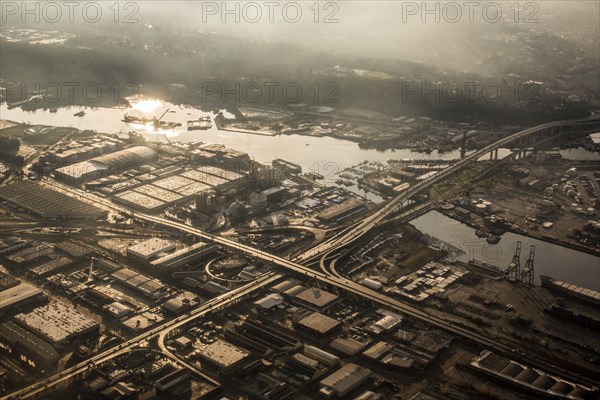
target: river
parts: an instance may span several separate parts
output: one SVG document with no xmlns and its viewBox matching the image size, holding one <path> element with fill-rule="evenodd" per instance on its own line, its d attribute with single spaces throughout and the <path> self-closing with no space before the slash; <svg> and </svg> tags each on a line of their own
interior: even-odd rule
<svg viewBox="0 0 600 400">
<path fill-rule="evenodd" d="M 354 142 L 327 137 L 313 137 L 297 135 L 266 136 L 219 130 L 214 126 L 208 131 L 186 131 L 185 124 L 187 120 L 208 115 L 214 118 L 214 114 L 187 106 L 164 103 L 171 110 L 164 119 L 183 123 L 183 127 L 172 131 L 156 133 L 150 129 L 143 132 L 148 140 L 180 142 L 195 141 L 217 143 L 246 152 L 258 162 L 267 163 L 279 157 L 299 164 L 305 172 L 313 171 L 324 175 L 326 185 L 334 184 L 336 173 L 366 160 L 385 163 L 389 159 L 456 159 L 460 156 L 458 151 L 439 154 L 435 151 L 430 154 L 419 153 L 408 150 L 386 150 L 362 149 Z M 504 268 L 511 262 L 517 240 L 522 241 L 523 245 L 521 264 L 525 264 L 532 243 L 537 248 L 535 268 L 536 283 L 539 283 L 539 275 L 544 274 L 600 291 L 600 259 L 594 256 L 512 233 L 505 233 L 498 245 L 488 245 L 486 241 L 478 238 L 473 229 L 438 212 L 433 211 L 413 220 L 412 224 L 425 233 L 444 241 L 453 243 L 464 251 L 463 261 L 473 258 Z M 125 111 L 115 108 L 67 107 L 58 109 L 55 113 L 42 109 L 31 112 L 17 108 L 9 109 L 5 103 L 0 106 L 0 114 L 3 119 L 36 125 L 71 126 L 80 129 L 91 129 L 104 133 L 126 133 L 133 129 L 121 121 Z M 560 150 L 563 156 L 579 160 L 600 159 L 600 154 L 580 149 Z M 375 202 L 381 202 L 381 197 L 350 186 L 353 191 Z M 75 117 L 74 113 L 82 110 L 86 113 L 84 117 Z M 500 156 L 509 151 L 502 149 Z"/>
<path fill-rule="evenodd" d="M 485 239 L 478 238 L 472 228 L 435 210 L 427 213 L 409 222 L 422 232 L 457 247 L 465 253 L 458 259 L 465 262 L 472 258 L 498 267 L 503 270 L 511 263 L 516 247 L 517 240 L 522 242 L 521 265 L 523 267 L 529 255 L 531 245 L 536 245 L 535 263 L 535 284 L 540 284 L 539 274 L 546 275 L 595 290 L 600 290 L 600 257 L 510 232 L 503 234 L 499 243 L 494 245 L 488 244 Z"/>
</svg>

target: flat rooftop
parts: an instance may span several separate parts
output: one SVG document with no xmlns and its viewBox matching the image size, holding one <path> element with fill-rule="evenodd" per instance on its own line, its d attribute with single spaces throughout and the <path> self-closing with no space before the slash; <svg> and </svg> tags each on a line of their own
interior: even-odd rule
<svg viewBox="0 0 600 400">
<path fill-rule="evenodd" d="M 336 295 L 317 288 L 310 288 L 301 292 L 295 296 L 295 298 L 302 301 L 319 308 L 324 308 L 338 300 L 339 296 Z"/>
<path fill-rule="evenodd" d="M 318 333 L 321 334 L 326 334 L 332 331 L 340 326 L 341 322 L 338 320 L 322 314 L 317 312 L 315 312 L 299 321 L 298 324 L 303 327 Z"/>
<path fill-rule="evenodd" d="M 70 196 L 64 194 L 31 181 L 21 181 L 0 187 L 0 199 L 7 200 L 40 216 L 47 218 L 65 217 L 70 218 L 97 218 L 106 215 L 106 211 Z"/>
<path fill-rule="evenodd" d="M 34 286 L 27 283 L 22 283 L 12 287 L 0 292 L 0 310 L 4 310 L 22 302 L 30 299 L 43 293 L 41 290 Z"/>
<path fill-rule="evenodd" d="M 68 340 L 77 335 L 86 333 L 100 327 L 98 323 L 70 307 L 58 302 L 51 302 L 44 306 L 35 308 L 31 313 L 15 315 L 15 318 L 20 324 L 39 334 L 52 343 L 60 343 Z"/>
<path fill-rule="evenodd" d="M 247 352 L 229 343 L 222 340 L 218 340 L 213 343 L 206 345 L 199 350 L 199 354 L 204 358 L 208 359 L 221 368 L 226 368 L 242 360 L 248 356 Z"/>
</svg>

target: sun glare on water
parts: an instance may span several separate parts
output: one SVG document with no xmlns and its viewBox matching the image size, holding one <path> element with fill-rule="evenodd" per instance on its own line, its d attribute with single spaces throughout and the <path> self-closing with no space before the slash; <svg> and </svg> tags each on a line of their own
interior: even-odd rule
<svg viewBox="0 0 600 400">
<path fill-rule="evenodd" d="M 158 100 L 142 100 L 133 105 L 132 108 L 144 113 L 148 113 L 152 112 L 158 108 L 162 106 L 162 102 Z"/>
</svg>

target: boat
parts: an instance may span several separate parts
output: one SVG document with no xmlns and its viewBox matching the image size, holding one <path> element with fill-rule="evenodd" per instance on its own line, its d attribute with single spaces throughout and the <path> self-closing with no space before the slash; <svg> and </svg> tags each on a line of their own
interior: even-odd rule
<svg viewBox="0 0 600 400">
<path fill-rule="evenodd" d="M 556 280 L 548 276 L 540 275 L 541 286 L 568 296 L 576 298 L 596 305 L 600 305 L 600 292 L 596 290 L 586 288 L 562 281 Z"/>
<path fill-rule="evenodd" d="M 82 117 L 86 114 L 85 113 L 82 109 L 82 111 L 80 111 L 74 114 L 74 116 L 78 117 Z"/>
<path fill-rule="evenodd" d="M 489 235 L 486 239 L 487 242 L 491 244 L 495 244 L 499 243 L 499 242 L 501 238 L 499 236 L 493 235 Z"/>
<path fill-rule="evenodd" d="M 208 117 L 201 117 L 196 120 L 191 120 L 187 121 L 187 129 L 190 130 L 207 130 L 211 128 L 212 127 L 212 123 L 210 117 L 206 116 Z"/>
<path fill-rule="evenodd" d="M 306 173 L 306 176 L 313 180 L 323 180 L 326 178 L 322 175 L 314 172 L 308 172 L 310 173 Z"/>
<path fill-rule="evenodd" d="M 126 113 L 121 121 L 125 123 L 129 123 L 140 124 L 146 126 L 152 126 L 155 130 L 162 129 L 164 130 L 173 129 L 182 125 L 181 123 L 177 122 L 166 121 L 162 121 L 162 119 L 171 109 L 167 109 L 158 119 L 154 116 L 151 118 L 147 118 L 142 116 L 138 117 L 127 115 Z"/>
</svg>

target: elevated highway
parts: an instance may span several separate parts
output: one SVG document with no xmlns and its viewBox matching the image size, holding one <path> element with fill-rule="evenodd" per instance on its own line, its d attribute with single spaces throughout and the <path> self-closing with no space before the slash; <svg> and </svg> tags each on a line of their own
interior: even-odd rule
<svg viewBox="0 0 600 400">
<path fill-rule="evenodd" d="M 496 352 L 521 361 L 537 368 L 558 374 L 574 381 L 596 386 L 600 384 L 594 370 L 579 376 L 558 360 L 549 359 L 538 354 L 529 354 L 485 333 L 481 333 L 427 313 L 413 305 L 377 292 L 342 277 L 319 271 L 315 271 L 299 263 L 314 256 L 309 254 L 292 261 L 232 240 L 208 233 L 184 224 L 147 214 L 135 213 L 134 218 L 178 232 L 194 235 L 206 241 L 221 245 L 286 269 L 309 279 L 314 279 L 328 285 L 362 297 L 380 305 L 403 313 L 475 342 Z M 414 186 L 382 206 L 374 213 L 359 223 L 333 236 L 319 252 L 321 254 L 349 245 L 399 209 L 409 199 L 469 165 L 484 155 L 521 139 L 540 133 L 560 134 L 569 130 L 600 129 L 600 116 L 591 116 L 586 118 L 548 123 L 510 135 L 472 154 L 448 168 Z M 42 381 L 3 397 L 2 399 L 21 399 L 41 397 L 49 390 L 82 375 L 90 365 L 103 363 L 130 350 L 142 342 L 154 337 L 165 338 L 168 332 L 186 324 L 218 307 L 223 307 L 236 301 L 241 297 L 280 278 L 272 272 L 247 285 L 218 297 L 204 304 L 190 313 L 179 317 L 91 358 L 85 362 L 72 367 Z M 69 193 L 98 206 L 114 211 L 131 212 L 127 209 L 115 205 L 107 199 L 50 181 L 42 182 L 64 192 Z"/>
</svg>

